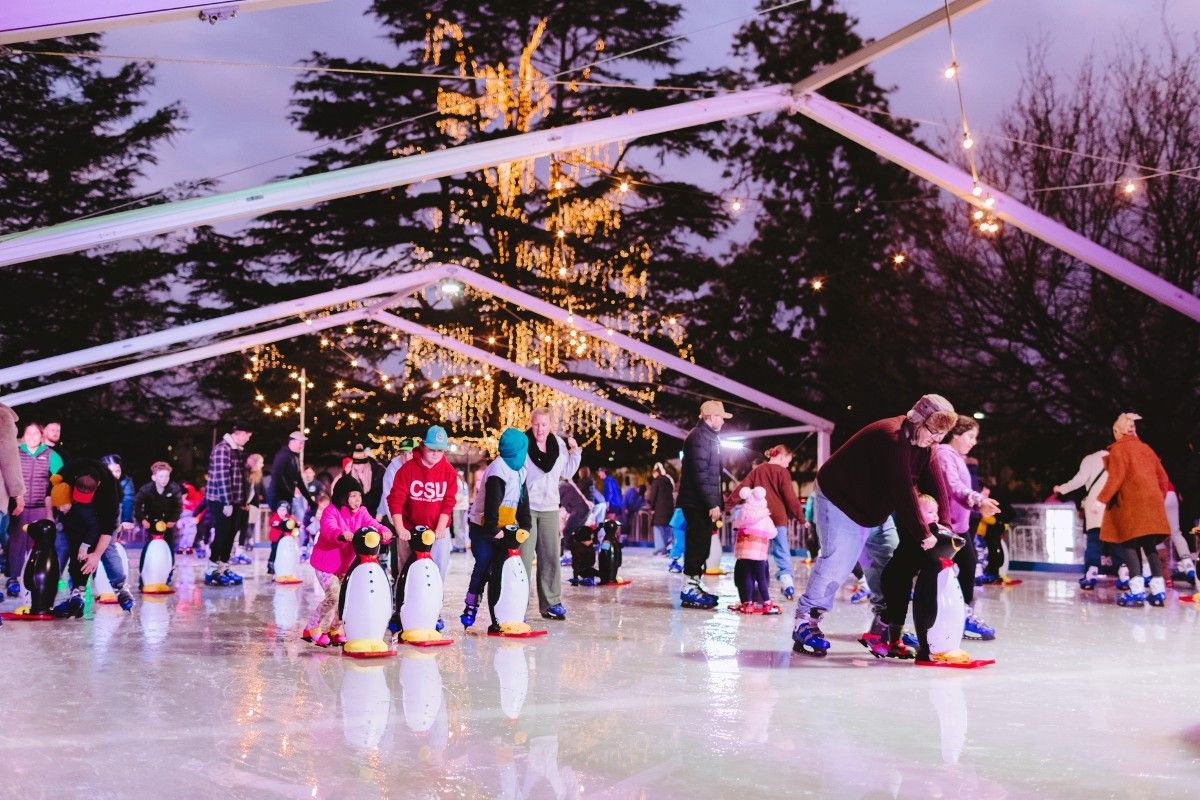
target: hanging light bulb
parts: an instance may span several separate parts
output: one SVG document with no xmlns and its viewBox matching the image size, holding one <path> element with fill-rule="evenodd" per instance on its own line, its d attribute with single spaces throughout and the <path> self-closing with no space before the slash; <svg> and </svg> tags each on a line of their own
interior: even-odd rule
<svg viewBox="0 0 1200 800">
<path fill-rule="evenodd" d="M 625 193 L 629 192 L 630 187 L 630 182 L 626 179 L 622 179 L 619 184 L 618 188 L 620 192 Z"/>
<path fill-rule="evenodd" d="M 567 268 L 564 266 L 560 266 L 558 269 L 558 273 L 560 277 L 565 276 L 567 273 Z"/>
<path fill-rule="evenodd" d="M 560 179 L 556 179 L 553 184 L 553 189 L 560 192 L 563 188 L 563 183 Z"/>
<path fill-rule="evenodd" d="M 901 253 L 895 253 L 892 257 L 892 261 L 895 266 L 899 266 L 905 263 L 906 259 L 905 254 Z"/>
<path fill-rule="evenodd" d="M 562 229 L 558 229 L 556 233 L 557 238 L 561 239 L 565 239 L 567 233 Z"/>
<path fill-rule="evenodd" d="M 982 196 L 983 192 L 983 188 L 978 182 L 974 182 L 972 187 L 971 194 L 976 197 Z"/>
<path fill-rule="evenodd" d="M 965 150 L 969 150 L 974 146 L 974 141 L 970 134 L 965 132 L 962 141 L 962 148 Z"/>
<path fill-rule="evenodd" d="M 996 202 L 994 197 L 989 195 L 983 202 L 984 207 L 990 210 L 990 209 L 994 208 Z"/>
<path fill-rule="evenodd" d="M 983 219 L 985 215 L 983 210 L 979 209 L 975 209 L 972 214 L 972 218 L 977 221 L 979 221 Z"/>
<path fill-rule="evenodd" d="M 953 62 L 944 68 L 943 75 L 946 80 L 952 80 L 958 75 L 958 66 L 956 62 Z"/>
<path fill-rule="evenodd" d="M 824 279 L 819 278 L 812 280 L 811 285 L 814 291 L 818 292 L 822 290 L 824 286 Z"/>
<path fill-rule="evenodd" d="M 1126 196 L 1132 196 L 1136 191 L 1137 187 L 1133 180 L 1126 180 L 1122 188 L 1122 190 Z"/>
<path fill-rule="evenodd" d="M 357 367 L 359 366 L 359 362 L 357 358 L 352 358 L 350 362 L 350 366 L 353 367 Z"/>
<path fill-rule="evenodd" d="M 731 201 L 730 206 L 731 210 L 735 213 L 740 212 L 743 208 L 743 203 L 741 199 L 736 198 Z"/>
</svg>

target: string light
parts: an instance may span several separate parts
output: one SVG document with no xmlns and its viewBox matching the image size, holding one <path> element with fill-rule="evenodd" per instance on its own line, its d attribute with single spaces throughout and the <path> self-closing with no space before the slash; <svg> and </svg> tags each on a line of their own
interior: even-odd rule
<svg viewBox="0 0 1200 800">
<path fill-rule="evenodd" d="M 952 62 L 943 70 L 943 77 L 947 80 L 952 80 L 956 78 L 958 74 L 958 64 Z"/>
<path fill-rule="evenodd" d="M 730 206 L 731 210 L 735 213 L 737 213 L 741 211 L 743 207 L 743 203 L 741 199 L 736 198 L 731 201 Z"/>
<path fill-rule="evenodd" d="M 1136 191 L 1137 187 L 1133 180 L 1127 180 L 1124 184 L 1122 188 L 1125 195 L 1129 196 L 1133 195 Z"/>
<path fill-rule="evenodd" d="M 963 138 L 961 143 L 964 150 L 970 150 L 974 145 L 974 140 L 968 132 L 964 132 Z"/>
<path fill-rule="evenodd" d="M 630 187 L 630 182 L 626 179 L 622 179 L 619 184 L 618 188 L 620 192 L 625 193 L 629 192 Z"/>
<path fill-rule="evenodd" d="M 812 289 L 816 292 L 820 292 L 824 287 L 824 280 L 820 278 L 815 278 L 811 283 Z"/>
<path fill-rule="evenodd" d="M 892 256 L 892 261 L 895 266 L 900 266 L 904 264 L 907 259 L 904 253 L 897 253 Z"/>
</svg>

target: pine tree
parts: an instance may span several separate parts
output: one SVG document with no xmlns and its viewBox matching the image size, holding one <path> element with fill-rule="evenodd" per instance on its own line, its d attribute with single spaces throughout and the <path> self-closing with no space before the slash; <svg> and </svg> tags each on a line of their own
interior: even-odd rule
<svg viewBox="0 0 1200 800">
<path fill-rule="evenodd" d="M 726 217 L 717 198 L 683 182 L 660 183 L 643 165 L 654 157 L 704 149 L 702 133 L 687 132 L 555 155 L 554 159 L 511 163 L 476 172 L 273 214 L 237 240 L 206 231 L 199 235 L 193 275 L 231 306 L 272 294 L 299 295 L 300 287 L 341 285 L 438 262 L 458 264 L 563 306 L 612 328 L 674 349 L 684 344 L 683 326 L 669 321 L 667 291 L 696 282 L 689 271 L 709 261 L 696 242 L 717 235 Z M 661 74 L 677 62 L 671 45 L 649 49 L 631 58 L 587 66 L 610 55 L 648 45 L 669 35 L 681 12 L 675 4 L 644 0 L 624 4 L 548 2 L 500 3 L 432 2 L 422 16 L 396 0 L 379 0 L 372 8 L 400 53 L 392 64 L 315 53 L 309 62 L 315 68 L 438 73 L 444 80 L 313 70 L 295 84 L 293 122 L 329 145 L 307 158 L 302 174 L 397 158 L 677 101 L 691 95 L 677 90 L 652 92 L 610 85 L 629 81 L 631 62 Z M 365 325 L 317 339 L 279 345 L 271 354 L 320 376 L 313 398 L 334 408 L 317 414 L 315 429 L 345 443 L 369 433 L 394 435 L 434 419 L 448 420 L 457 431 L 482 433 L 500 423 L 524 425 L 529 406 L 557 397 L 383 328 Z M 568 378 L 635 407 L 654 408 L 656 367 L 615 351 L 599 337 L 583 336 L 485 296 L 470 294 L 452 302 L 431 293 L 413 298 L 404 315 L 543 371 Z M 613 424 L 573 402 L 564 423 L 580 432 L 612 434 Z M 663 75 L 672 86 L 696 76 Z M 225 280 L 235 264 L 237 281 Z M 269 378 L 251 369 L 255 381 Z"/>
<path fill-rule="evenodd" d="M 728 149 L 730 174 L 742 181 L 748 198 L 743 213 L 755 213 L 754 237 L 738 248 L 692 316 L 698 323 L 693 335 L 719 344 L 700 354 L 713 360 L 706 365 L 752 384 L 764 384 L 764 376 L 778 376 L 771 389 L 786 399 L 836 420 L 843 435 L 852 433 L 858 423 L 896 413 L 929 386 L 917 365 L 921 348 L 920 317 L 931 312 L 921 301 L 922 278 L 906 260 L 898 265 L 893 258 L 938 229 L 932 192 L 910 174 L 802 116 L 782 113 L 751 118 L 731 127 Z M 751 62 L 744 80 L 757 85 L 795 82 L 863 46 L 852 19 L 833 2 L 816 1 L 746 23 L 735 38 L 736 53 Z M 865 68 L 824 87 L 820 94 L 834 101 L 886 113 L 888 93 Z M 878 115 L 872 119 L 899 134 L 911 136 L 911 128 Z"/>
<path fill-rule="evenodd" d="M 180 130 L 184 115 L 178 104 L 149 108 L 143 96 L 153 81 L 149 64 L 129 63 L 114 71 L 102 69 L 96 60 L 28 55 L 10 52 L 0 59 L 0 232 L 13 234 L 101 212 L 130 200 L 145 169 L 156 162 L 155 150 Z M 101 248 L 0 268 L 0 352 L 5 366 L 104 343 L 164 327 L 182 310 L 171 290 L 179 278 L 174 256 L 157 244 L 141 247 Z M 144 421 L 160 394 L 154 377 L 58 398 L 18 409 L 23 419 L 63 418 L 76 451 L 113 447 L 121 432 L 84 423 L 102 412 L 107 420 Z M 37 43 L 46 48 L 77 53 L 98 50 L 100 37 L 90 35 Z"/>
</svg>

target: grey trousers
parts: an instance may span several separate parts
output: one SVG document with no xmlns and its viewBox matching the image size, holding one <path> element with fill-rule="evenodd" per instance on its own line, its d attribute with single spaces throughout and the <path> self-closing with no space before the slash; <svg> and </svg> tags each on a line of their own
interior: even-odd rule
<svg viewBox="0 0 1200 800">
<path fill-rule="evenodd" d="M 520 546 L 521 557 L 532 583 L 536 583 L 540 613 L 544 612 L 552 606 L 559 604 L 561 599 L 561 548 L 558 509 L 551 511 L 531 511 L 532 524 L 529 538 Z M 537 558 L 536 581 L 531 567 L 535 554 Z"/>
</svg>

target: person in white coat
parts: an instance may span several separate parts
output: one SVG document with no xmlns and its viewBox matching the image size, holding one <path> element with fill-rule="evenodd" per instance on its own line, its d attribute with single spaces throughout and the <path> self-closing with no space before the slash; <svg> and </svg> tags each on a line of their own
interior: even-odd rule
<svg viewBox="0 0 1200 800">
<path fill-rule="evenodd" d="M 559 509 L 560 505 L 559 482 L 573 476 L 581 463 L 581 449 L 572 436 L 565 440 L 552 432 L 553 424 L 549 408 L 539 407 L 531 413 L 531 428 L 527 433 L 529 444 L 526 483 L 532 522 L 531 536 L 521 545 L 521 556 L 528 574 L 533 576 L 530 565 L 537 553 L 536 582 L 540 613 L 546 619 L 565 620 L 566 613 L 561 601 L 561 543 Z"/>
<path fill-rule="evenodd" d="M 1104 511 L 1104 504 L 1096 499 L 1104 487 L 1106 475 L 1105 460 L 1109 451 L 1103 449 L 1089 454 L 1082 459 L 1078 471 L 1070 480 L 1052 488 L 1055 494 L 1063 495 L 1081 489 L 1085 489 L 1085 496 L 1081 504 L 1085 519 L 1086 545 L 1084 560 L 1085 575 L 1078 581 L 1082 590 L 1093 590 L 1097 583 L 1102 552 L 1100 532 Z"/>
</svg>

